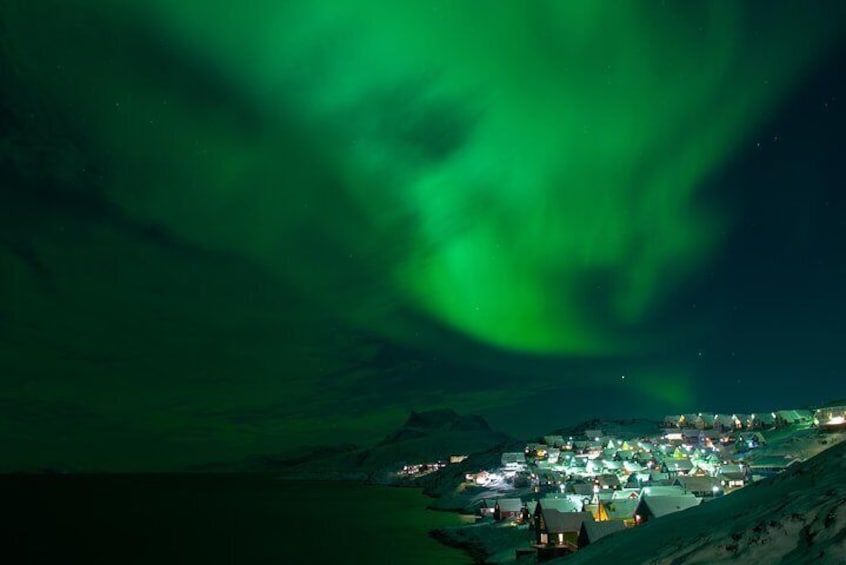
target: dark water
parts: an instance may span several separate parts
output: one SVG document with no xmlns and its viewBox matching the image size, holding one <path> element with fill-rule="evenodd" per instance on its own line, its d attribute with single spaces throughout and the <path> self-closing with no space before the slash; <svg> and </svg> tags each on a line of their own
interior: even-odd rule
<svg viewBox="0 0 846 565">
<path fill-rule="evenodd" d="M 442 546 L 426 534 L 432 528 L 459 523 L 458 515 L 425 510 L 429 500 L 416 490 L 332 482 L 293 482 L 253 476 L 192 476 L 150 475 L 90 477 L 60 476 L 0 477 L 0 503 L 2 507 L 2 554 L 20 554 L 15 563 L 308 563 L 339 563 L 466 564 L 471 562 L 462 552 Z"/>
</svg>

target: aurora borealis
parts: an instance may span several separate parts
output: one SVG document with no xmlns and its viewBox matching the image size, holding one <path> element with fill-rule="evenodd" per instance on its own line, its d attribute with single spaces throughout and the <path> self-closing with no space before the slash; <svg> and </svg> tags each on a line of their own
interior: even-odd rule
<svg viewBox="0 0 846 565">
<path fill-rule="evenodd" d="M 501 2 L 483 8 L 472 2 L 294 2 L 150 1 L 141 6 L 91 0 L 74 3 L 5 1 L 0 8 L 1 157 L 8 176 L 0 191 L 0 406 L 16 466 L 132 467 L 177 465 L 335 441 L 367 441 L 396 425 L 410 408 L 449 407 L 486 414 L 499 427 L 518 434 L 582 417 L 702 409 L 754 410 L 785 402 L 816 402 L 841 369 L 836 348 L 844 336 L 842 163 L 842 79 L 837 78 L 846 13 L 841 3 Z"/>
</svg>

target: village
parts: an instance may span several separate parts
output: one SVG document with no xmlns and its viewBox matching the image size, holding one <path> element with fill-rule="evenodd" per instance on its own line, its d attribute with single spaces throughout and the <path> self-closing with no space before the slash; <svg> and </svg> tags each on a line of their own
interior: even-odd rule
<svg viewBox="0 0 846 565">
<path fill-rule="evenodd" d="M 787 410 L 750 414 L 687 413 L 668 416 L 652 430 L 634 429 L 585 429 L 580 435 L 547 435 L 538 441 L 526 443 L 522 451 L 502 451 L 498 466 L 467 472 L 458 490 L 472 502 L 476 523 L 465 527 L 465 534 L 472 534 L 484 545 L 497 546 L 495 536 L 505 536 L 513 543 L 495 562 L 535 556 L 540 561 L 572 553 L 608 535 L 658 519 L 672 519 L 673 514 L 727 495 L 752 483 L 781 472 L 840 441 L 846 420 L 846 401 L 827 404 L 816 410 Z"/>
</svg>

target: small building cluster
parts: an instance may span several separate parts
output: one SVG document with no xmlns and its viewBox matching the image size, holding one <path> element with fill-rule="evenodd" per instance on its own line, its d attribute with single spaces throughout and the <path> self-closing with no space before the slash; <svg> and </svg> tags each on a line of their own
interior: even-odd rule
<svg viewBox="0 0 846 565">
<path fill-rule="evenodd" d="M 690 508 L 743 487 L 752 481 L 783 471 L 799 460 L 787 457 L 747 457 L 752 451 L 767 443 L 762 431 L 785 426 L 810 426 L 815 414 L 805 410 L 786 410 L 756 414 L 682 414 L 665 417 L 664 427 L 651 436 L 625 439 L 607 435 L 601 430 L 587 430 L 579 436 L 547 435 L 540 441 L 526 444 L 523 450 L 501 453 L 500 467 L 466 475 L 469 484 L 487 489 L 478 509 L 480 517 L 500 522 L 509 520 L 534 532 L 534 547 L 540 560 L 577 550 L 615 532 Z M 846 405 L 832 409 L 846 411 Z"/>
<path fill-rule="evenodd" d="M 814 415 L 814 423 L 821 429 L 825 431 L 836 431 L 846 429 L 846 400 L 840 400 L 828 403 L 817 409 Z"/>
</svg>

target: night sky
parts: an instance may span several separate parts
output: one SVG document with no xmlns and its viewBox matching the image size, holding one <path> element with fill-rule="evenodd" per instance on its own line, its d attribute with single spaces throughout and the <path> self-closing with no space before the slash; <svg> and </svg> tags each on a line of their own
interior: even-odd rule
<svg viewBox="0 0 846 565">
<path fill-rule="evenodd" d="M 846 78 L 846 2 L 617 2 L 378 0 L 304 2 L 196 0 L 101 1 L 1 0 L 0 16 L 0 470 L 52 468 L 87 470 L 157 470 L 326 444 L 373 442 L 401 423 L 409 411 L 445 407 L 486 416 L 496 428 L 518 435 L 535 434 L 590 417 L 660 416 L 678 411 L 738 411 L 800 407 L 846 396 L 843 350 L 846 339 Z"/>
</svg>

